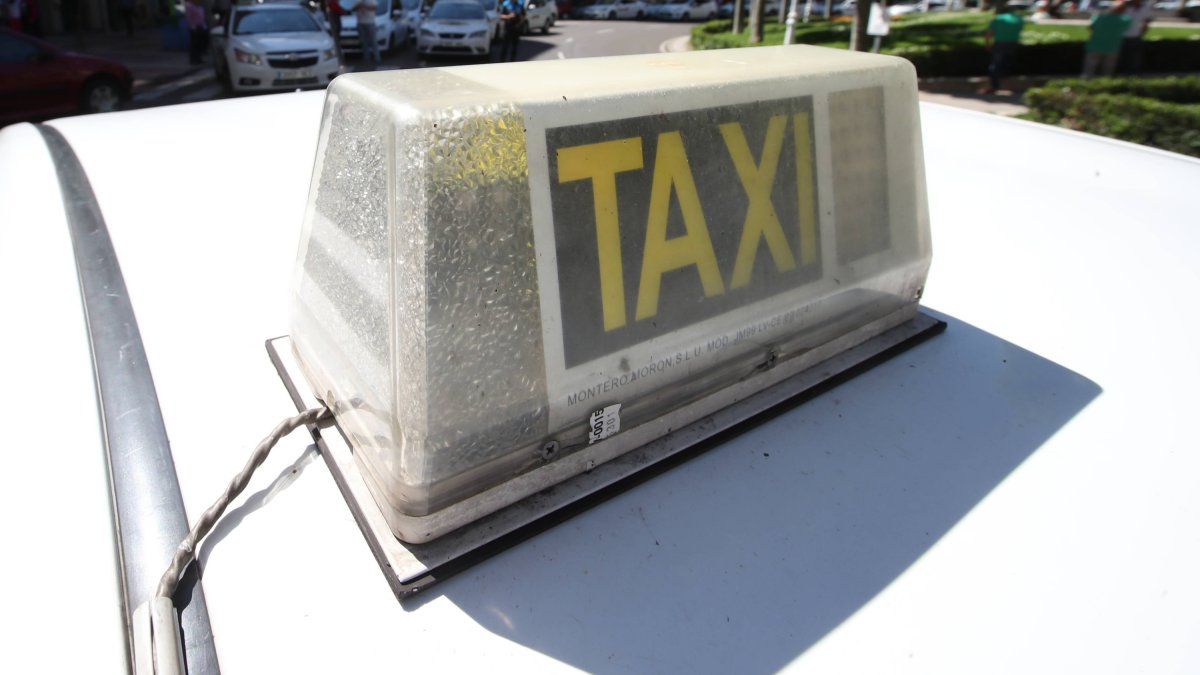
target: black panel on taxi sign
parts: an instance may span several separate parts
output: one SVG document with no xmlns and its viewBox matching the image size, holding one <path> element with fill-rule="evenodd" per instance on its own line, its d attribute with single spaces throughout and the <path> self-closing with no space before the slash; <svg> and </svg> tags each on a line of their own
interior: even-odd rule
<svg viewBox="0 0 1200 675">
<path fill-rule="evenodd" d="M 566 364 L 568 368 L 811 281 L 821 276 L 812 149 L 812 99 L 803 97 L 554 128 L 546 130 Z"/>
</svg>

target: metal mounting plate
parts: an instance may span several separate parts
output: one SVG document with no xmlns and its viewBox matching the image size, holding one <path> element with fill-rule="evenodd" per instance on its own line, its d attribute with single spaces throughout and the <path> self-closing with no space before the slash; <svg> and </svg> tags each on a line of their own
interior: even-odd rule
<svg viewBox="0 0 1200 675">
<path fill-rule="evenodd" d="M 341 433 L 322 434 L 312 429 L 318 447 L 397 598 L 404 600 L 440 581 L 545 530 L 578 513 L 718 444 L 721 440 L 819 394 L 944 330 L 946 323 L 919 312 L 915 317 L 877 336 L 818 363 L 774 385 L 602 465 L 542 491 L 426 544 L 411 544 L 396 539 L 368 490 L 350 447 Z M 266 341 L 268 353 L 298 411 L 321 405 L 305 384 L 287 335 Z"/>
</svg>

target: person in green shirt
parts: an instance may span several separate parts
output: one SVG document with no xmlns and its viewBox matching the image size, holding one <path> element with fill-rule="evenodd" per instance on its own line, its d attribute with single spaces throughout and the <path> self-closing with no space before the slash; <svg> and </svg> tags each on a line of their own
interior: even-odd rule
<svg viewBox="0 0 1200 675">
<path fill-rule="evenodd" d="M 1117 0 L 1110 11 L 1093 16 L 1091 23 L 1091 36 L 1086 46 L 1083 68 L 1083 78 L 1095 76 L 1098 70 L 1104 76 L 1109 77 L 1113 75 L 1118 61 L 1123 36 L 1131 25 L 1131 17 L 1126 13 L 1127 7 L 1125 0 Z"/>
<path fill-rule="evenodd" d="M 1019 42 L 1020 34 L 1023 28 L 1023 18 L 1009 9 L 1006 3 L 1002 0 L 996 9 L 996 13 L 985 31 L 985 45 L 992 55 L 988 70 L 989 86 L 983 93 L 995 93 L 999 88 L 1001 79 L 1009 73 Z"/>
</svg>

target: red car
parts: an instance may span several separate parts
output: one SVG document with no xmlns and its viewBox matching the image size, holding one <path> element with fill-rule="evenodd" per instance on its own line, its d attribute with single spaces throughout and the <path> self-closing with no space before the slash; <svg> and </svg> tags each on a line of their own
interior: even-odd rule
<svg viewBox="0 0 1200 675">
<path fill-rule="evenodd" d="M 0 28 L 0 125 L 26 120 L 42 119 L 77 113 L 103 112 L 117 109 L 131 98 L 132 75 L 126 67 L 115 61 L 66 51 L 51 44 L 6 28 Z"/>
</svg>

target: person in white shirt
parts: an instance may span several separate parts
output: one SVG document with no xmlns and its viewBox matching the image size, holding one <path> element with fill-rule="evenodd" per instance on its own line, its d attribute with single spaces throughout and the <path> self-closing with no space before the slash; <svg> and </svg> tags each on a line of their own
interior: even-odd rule
<svg viewBox="0 0 1200 675">
<path fill-rule="evenodd" d="M 351 7 L 355 15 L 357 23 L 357 32 L 360 40 L 363 58 L 369 63 L 368 70 L 375 70 L 381 59 L 377 41 L 375 18 L 377 6 L 376 0 L 360 0 Z"/>
</svg>

